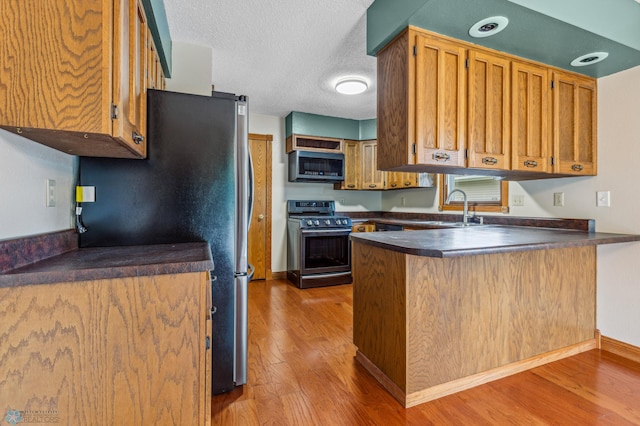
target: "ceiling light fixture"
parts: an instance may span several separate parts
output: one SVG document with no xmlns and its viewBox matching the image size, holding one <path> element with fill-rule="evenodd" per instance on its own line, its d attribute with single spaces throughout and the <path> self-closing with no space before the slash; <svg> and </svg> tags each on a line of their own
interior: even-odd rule
<svg viewBox="0 0 640 426">
<path fill-rule="evenodd" d="M 471 37 L 478 38 L 488 37 L 496 34 L 503 30 L 507 27 L 509 21 L 507 17 L 501 16 L 495 16 L 493 17 L 486 18 L 478 22 L 471 26 L 469 30 L 469 34 Z"/>
<path fill-rule="evenodd" d="M 343 79 L 337 82 L 335 89 L 338 92 L 342 94 L 353 95 L 362 93 L 368 89 L 368 84 L 364 80 L 357 78 L 346 78 L 348 79 Z"/>
<path fill-rule="evenodd" d="M 602 61 L 608 57 L 608 52 L 593 52 L 581 56 L 576 58 L 571 62 L 571 66 L 577 67 L 591 65 Z"/>
</svg>

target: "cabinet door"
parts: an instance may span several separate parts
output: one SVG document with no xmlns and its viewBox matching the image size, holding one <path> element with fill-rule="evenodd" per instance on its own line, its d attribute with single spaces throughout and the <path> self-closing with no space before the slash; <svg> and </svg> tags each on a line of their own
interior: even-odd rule
<svg viewBox="0 0 640 426">
<path fill-rule="evenodd" d="M 510 99 L 510 61 L 503 57 L 470 50 L 468 54 L 469 61 L 468 78 L 468 130 L 467 134 L 468 142 L 468 167 L 510 170 L 511 120 Z"/>
<path fill-rule="evenodd" d="M 549 118 L 550 114 L 548 73 L 547 69 L 536 65 L 522 62 L 512 61 L 512 162 L 511 166 L 512 170 L 543 172 L 549 172 L 551 160 Z"/>
<path fill-rule="evenodd" d="M 360 141 L 345 140 L 343 146 L 345 161 L 345 180 L 340 185 L 340 189 L 347 189 L 351 190 L 355 189 L 359 189 L 360 185 L 358 177 L 359 177 L 361 168 L 360 165 Z"/>
<path fill-rule="evenodd" d="M 596 81 L 593 79 L 560 72 L 553 72 L 553 110 L 554 172 L 561 174 L 596 175 L 596 121 L 597 116 L 596 103 Z"/>
<path fill-rule="evenodd" d="M 114 41 L 113 102 L 117 109 L 114 113 L 113 136 L 127 144 L 141 154 L 146 156 L 146 86 L 144 70 L 146 65 L 146 39 L 147 29 L 144 11 L 139 0 L 115 0 L 114 5 Z"/>
<path fill-rule="evenodd" d="M 362 181 L 362 189 L 384 189 L 385 173 L 377 169 L 377 141 L 373 141 L 369 141 L 361 142 L 361 151 L 362 159 L 361 163 L 362 171 L 361 177 Z"/>
<path fill-rule="evenodd" d="M 422 35 L 416 35 L 415 98 L 415 132 L 417 163 L 461 167 L 465 167 L 465 119 L 466 109 L 465 66 L 466 52 L 465 48 L 457 44 Z"/>
</svg>

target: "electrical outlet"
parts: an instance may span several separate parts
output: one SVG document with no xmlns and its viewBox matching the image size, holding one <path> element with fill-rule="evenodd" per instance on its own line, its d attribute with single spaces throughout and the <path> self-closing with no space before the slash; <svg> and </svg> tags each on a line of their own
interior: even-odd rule
<svg viewBox="0 0 640 426">
<path fill-rule="evenodd" d="M 524 206 L 524 195 L 513 195 L 511 205 L 514 206 Z"/>
<path fill-rule="evenodd" d="M 56 205 L 56 181 L 52 179 L 47 179 L 46 182 L 46 207 L 55 207 Z"/>
<path fill-rule="evenodd" d="M 562 192 L 556 192 L 558 193 L 554 193 L 554 201 L 553 205 L 556 206 L 564 206 L 564 193 Z"/>
<path fill-rule="evenodd" d="M 405 206 L 406 204 L 406 202 L 405 197 L 401 197 L 401 206 Z"/>
<path fill-rule="evenodd" d="M 610 207 L 610 191 L 599 191 L 596 193 L 597 199 L 596 206 L 599 207 Z"/>
</svg>

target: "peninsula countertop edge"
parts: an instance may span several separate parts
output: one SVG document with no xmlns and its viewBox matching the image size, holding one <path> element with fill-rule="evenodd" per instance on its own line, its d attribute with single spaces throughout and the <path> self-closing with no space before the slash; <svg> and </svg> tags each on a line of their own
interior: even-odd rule
<svg viewBox="0 0 640 426">
<path fill-rule="evenodd" d="M 485 225 L 442 229 L 380 232 L 352 233 L 351 237 L 354 242 L 361 243 L 411 255 L 440 258 L 502 253 L 510 252 L 561 248 L 640 241 L 640 235 L 593 232 L 588 232 L 551 228 L 540 228 L 521 226 Z"/>
</svg>

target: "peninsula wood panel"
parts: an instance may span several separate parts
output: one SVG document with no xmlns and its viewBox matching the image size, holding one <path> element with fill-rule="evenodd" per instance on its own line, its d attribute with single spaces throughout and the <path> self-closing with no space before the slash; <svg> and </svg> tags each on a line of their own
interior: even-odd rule
<svg viewBox="0 0 640 426">
<path fill-rule="evenodd" d="M 406 391 L 406 341 L 407 337 L 406 316 L 407 281 L 404 254 L 357 243 L 353 243 L 352 272 L 354 278 L 353 297 L 353 341 L 357 348 L 386 375 L 404 391 Z"/>
<path fill-rule="evenodd" d="M 596 252 L 594 247 L 583 247 L 446 258 L 436 258 L 408 255 L 355 242 L 353 247 L 354 307 L 354 343 L 357 349 L 409 397 L 413 394 L 432 387 L 594 339 L 595 327 L 595 270 Z"/>
<path fill-rule="evenodd" d="M 3 409 L 57 411 L 61 424 L 205 424 L 208 406 L 205 344 L 207 317 L 207 286 L 206 273 L 191 273 L 4 288 L 0 290 L 0 321 L 3 325 L 0 335 L 0 399 Z"/>
</svg>

